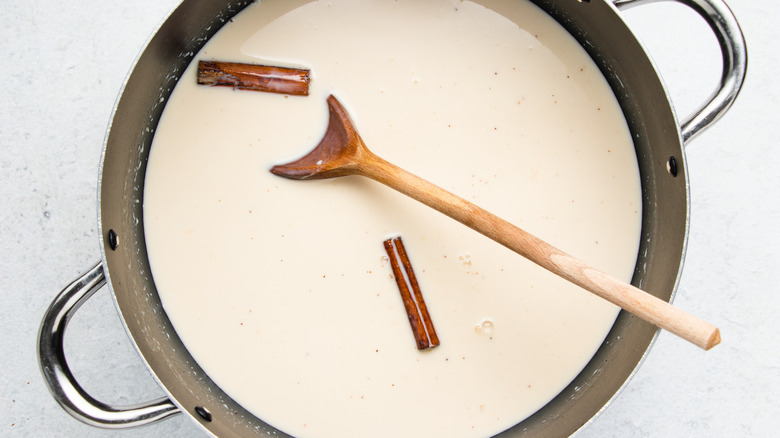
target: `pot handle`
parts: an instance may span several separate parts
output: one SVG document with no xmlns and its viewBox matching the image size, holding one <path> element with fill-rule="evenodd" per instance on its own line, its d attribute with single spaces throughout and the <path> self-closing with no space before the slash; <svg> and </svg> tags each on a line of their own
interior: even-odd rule
<svg viewBox="0 0 780 438">
<path fill-rule="evenodd" d="M 64 336 L 66 327 L 74 313 L 98 290 L 107 283 L 102 263 L 98 263 L 60 292 L 45 313 L 38 336 L 38 348 L 39 362 L 44 379 L 52 395 L 67 412 L 79 420 L 92 426 L 115 429 L 145 425 L 180 412 L 179 408 L 169 399 L 165 397 L 145 403 L 129 406 L 111 406 L 98 401 L 85 392 L 76 381 L 67 364 L 64 354 Z"/>
<path fill-rule="evenodd" d="M 731 106 L 741 89 L 745 78 L 747 66 L 747 52 L 745 40 L 740 27 L 730 8 L 721 0 L 671 0 L 685 5 L 696 11 L 707 23 L 716 35 L 723 56 L 723 69 L 720 84 L 707 101 L 681 122 L 681 133 L 684 144 L 717 121 Z M 665 0 L 611 0 L 618 9 L 626 9 L 644 4 L 657 2 Z"/>
</svg>

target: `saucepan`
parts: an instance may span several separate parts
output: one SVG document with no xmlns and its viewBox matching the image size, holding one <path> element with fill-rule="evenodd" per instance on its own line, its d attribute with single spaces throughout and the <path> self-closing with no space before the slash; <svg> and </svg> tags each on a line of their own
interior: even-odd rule
<svg viewBox="0 0 780 438">
<path fill-rule="evenodd" d="M 245 0 L 184 0 L 152 37 L 127 78 L 106 136 L 101 165 L 98 204 L 102 260 L 58 294 L 43 318 L 38 341 L 40 365 L 45 380 L 56 400 L 75 418 L 97 427 L 122 428 L 146 424 L 183 412 L 215 436 L 287 436 L 242 408 L 204 373 L 181 342 L 162 307 L 150 271 L 144 237 L 142 203 L 144 175 L 152 137 L 167 98 L 183 71 L 206 41 L 228 20 L 252 2 Z M 739 25 L 727 5 L 722 0 L 674 0 L 695 10 L 708 24 L 717 37 L 724 58 L 720 84 L 709 99 L 683 121 L 678 120 L 663 81 L 647 53 L 621 17 L 620 10 L 657 0 L 532 0 L 577 39 L 600 68 L 618 99 L 633 136 L 642 184 L 643 208 L 641 242 L 632 284 L 664 300 L 671 301 L 677 287 L 685 254 L 689 215 L 688 179 L 684 146 L 726 112 L 738 94 L 745 76 L 747 62 L 746 47 Z M 105 284 L 109 286 L 121 319 L 147 366 L 168 396 L 133 406 L 110 406 L 85 393 L 69 370 L 63 349 L 65 327 L 78 308 Z M 615 398 L 648 353 L 658 329 L 623 310 L 596 355 L 568 387 L 538 412 L 505 432 L 500 436 L 570 436 L 589 422 Z"/>
</svg>

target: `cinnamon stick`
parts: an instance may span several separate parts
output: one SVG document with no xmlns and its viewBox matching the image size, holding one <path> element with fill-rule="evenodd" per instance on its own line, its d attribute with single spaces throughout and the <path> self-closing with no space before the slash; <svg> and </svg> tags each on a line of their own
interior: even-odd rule
<svg viewBox="0 0 780 438">
<path fill-rule="evenodd" d="M 252 64 L 212 61 L 199 61 L 197 83 L 203 85 L 231 87 L 235 89 L 269 92 L 282 94 L 307 96 L 309 91 L 310 71 L 306 69 L 302 69 Z"/>
<path fill-rule="evenodd" d="M 436 333 L 407 253 L 400 237 L 384 240 L 384 246 L 389 258 L 391 266 L 412 330 L 419 351 L 437 346 L 441 343 Z"/>
</svg>

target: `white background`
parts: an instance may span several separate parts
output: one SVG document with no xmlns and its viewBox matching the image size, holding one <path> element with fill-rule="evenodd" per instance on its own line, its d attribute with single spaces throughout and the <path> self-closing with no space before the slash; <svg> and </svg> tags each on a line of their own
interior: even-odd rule
<svg viewBox="0 0 780 438">
<path fill-rule="evenodd" d="M 117 93 L 138 52 L 178 0 L 70 1 L 0 0 L 0 195 L 0 285 L 3 296 L 0 315 L 0 436 L 78 436 L 83 437 L 200 436 L 199 428 L 182 414 L 152 426 L 115 433 L 85 426 L 65 413 L 49 394 L 41 378 L 35 349 L 37 330 L 44 311 L 58 291 L 99 260 L 96 209 L 97 176 L 102 142 Z M 583 432 L 579 437 L 771 437 L 780 429 L 780 345 L 775 337 L 780 330 L 778 319 L 780 243 L 780 156 L 776 139 L 780 138 L 778 31 L 780 5 L 772 0 L 727 0 L 745 32 L 750 60 L 746 84 L 734 107 L 720 122 L 690 143 L 687 153 L 691 190 L 690 237 L 685 269 L 674 304 L 721 327 L 724 343 L 707 353 L 662 332 L 645 363 L 617 400 Z M 126 335 L 106 289 L 101 291 L 80 310 L 70 326 L 65 343 L 73 371 L 92 396 L 109 403 L 128 404 L 162 395 Z M 686 114 L 714 90 L 720 74 L 720 56 L 712 33 L 694 13 L 679 4 L 661 3 L 625 11 L 624 16 L 646 45 L 659 67 L 679 113 Z"/>
</svg>

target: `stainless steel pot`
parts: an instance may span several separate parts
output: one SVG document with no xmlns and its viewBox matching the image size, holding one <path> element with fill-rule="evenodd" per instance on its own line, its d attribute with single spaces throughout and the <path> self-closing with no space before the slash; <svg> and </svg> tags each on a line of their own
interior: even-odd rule
<svg viewBox="0 0 780 438">
<path fill-rule="evenodd" d="M 102 261 L 62 291 L 45 314 L 37 341 L 43 375 L 55 399 L 73 416 L 93 426 L 120 428 L 146 424 L 183 411 L 216 436 L 286 436 L 246 411 L 219 388 L 197 365 L 177 336 L 163 310 L 150 274 L 144 239 L 142 201 L 145 168 L 153 133 L 166 99 L 195 53 L 225 22 L 252 2 L 245 0 L 184 0 L 148 43 L 127 80 L 106 138 L 100 179 L 99 222 L 102 238 Z M 689 204 L 684 144 L 717 120 L 735 100 L 745 77 L 747 58 L 743 36 L 730 9 L 721 0 L 675 0 L 696 10 L 716 34 L 724 57 L 721 83 L 710 99 L 682 123 L 678 123 L 670 99 L 650 58 L 619 15 L 619 9 L 654 2 L 658 0 L 532 0 L 571 33 L 591 55 L 611 85 L 623 109 L 634 137 L 642 182 L 643 198 L 642 238 L 633 284 L 663 299 L 671 301 L 681 272 L 687 239 Z M 103 404 L 84 392 L 70 372 L 63 351 L 63 337 L 68 322 L 78 308 L 107 282 L 122 320 L 147 365 L 169 396 L 139 405 L 116 407 Z M 547 406 L 500 436 L 569 436 L 586 424 L 613 399 L 646 356 L 658 329 L 622 311 L 606 340 L 582 373 Z"/>
</svg>

